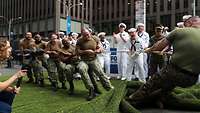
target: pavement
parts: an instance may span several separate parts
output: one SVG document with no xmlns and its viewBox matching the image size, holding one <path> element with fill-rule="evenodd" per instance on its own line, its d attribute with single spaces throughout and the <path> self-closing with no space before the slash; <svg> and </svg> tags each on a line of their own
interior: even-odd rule
<svg viewBox="0 0 200 113">
<path fill-rule="evenodd" d="M 7 66 L 3 65 L 2 65 L 0 69 L 0 76 L 10 76 L 17 72 L 19 69 L 20 71 L 20 66 L 19 65 L 15 65 L 11 68 L 4 68 Z"/>
</svg>

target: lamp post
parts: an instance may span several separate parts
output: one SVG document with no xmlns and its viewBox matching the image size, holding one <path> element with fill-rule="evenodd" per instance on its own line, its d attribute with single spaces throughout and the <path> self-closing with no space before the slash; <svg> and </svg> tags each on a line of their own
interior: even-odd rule
<svg viewBox="0 0 200 113">
<path fill-rule="evenodd" d="M 196 0 L 193 0 L 193 5 L 192 3 L 193 7 L 193 16 L 196 16 Z"/>
<path fill-rule="evenodd" d="M 71 8 L 75 7 L 76 6 L 82 6 L 83 4 L 84 3 L 73 4 L 72 5 L 70 1 L 72 0 L 69 0 L 68 5 L 64 4 L 66 5 L 66 10 L 67 8 L 66 12 L 68 12 L 66 14 L 67 18 L 66 16 L 67 22 L 66 29 L 66 33 L 68 36 L 68 27 L 71 27 L 71 25 L 68 26 L 68 22 L 72 21 L 71 20 L 70 15 Z"/>
<path fill-rule="evenodd" d="M 23 18 L 21 17 L 13 18 L 9 19 L 3 16 L 0 16 L 0 18 L 4 19 L 4 21 L 5 19 L 8 25 L 8 40 L 10 41 L 11 34 L 11 30 L 12 22 L 17 20 L 21 20 Z"/>
</svg>

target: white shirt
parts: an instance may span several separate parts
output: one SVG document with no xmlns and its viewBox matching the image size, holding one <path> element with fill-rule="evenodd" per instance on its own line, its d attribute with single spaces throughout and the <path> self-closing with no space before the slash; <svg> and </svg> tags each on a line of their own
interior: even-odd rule
<svg viewBox="0 0 200 113">
<path fill-rule="evenodd" d="M 127 45 L 130 38 L 129 34 L 127 32 L 124 31 L 125 32 L 119 33 L 117 34 L 116 39 L 117 40 L 117 49 L 118 49 L 118 51 L 128 51 L 129 49 L 127 48 Z M 127 42 L 124 42 L 124 40 Z M 123 37 L 121 38 L 121 37 Z M 125 39 L 123 40 L 123 39 Z M 122 38 L 123 38 L 123 39 Z"/>
<path fill-rule="evenodd" d="M 134 53 L 134 55 L 138 55 L 144 51 L 142 44 L 142 39 L 138 37 L 137 36 L 136 40 L 131 40 L 133 41 L 129 40 L 129 45 L 128 43 L 129 46 L 128 47 L 131 53 Z M 135 46 L 133 47 L 131 46 Z M 132 44 L 133 44 L 134 45 L 132 45 Z M 135 48 L 135 51 L 134 49 Z M 131 49 L 132 49 L 132 50 L 131 51 Z"/>
<path fill-rule="evenodd" d="M 142 40 L 142 44 L 143 48 L 147 48 L 149 46 L 149 42 L 150 38 L 148 33 L 146 32 L 142 32 L 140 33 L 138 32 L 139 39 L 140 37 Z"/>
<path fill-rule="evenodd" d="M 108 56 L 110 52 L 110 44 L 105 38 L 104 42 L 100 41 L 100 45 L 104 50 L 105 51 L 99 54 L 99 55 L 103 56 L 107 54 Z"/>
</svg>

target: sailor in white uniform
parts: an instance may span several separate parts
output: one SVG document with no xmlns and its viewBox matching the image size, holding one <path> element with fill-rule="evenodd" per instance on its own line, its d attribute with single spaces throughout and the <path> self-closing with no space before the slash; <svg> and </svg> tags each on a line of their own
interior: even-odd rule
<svg viewBox="0 0 200 113">
<path fill-rule="evenodd" d="M 127 70 L 128 58 L 128 53 L 129 49 L 127 47 L 128 41 L 130 38 L 129 34 L 126 31 L 125 33 L 126 25 L 124 23 L 120 23 L 119 26 L 119 33 L 117 34 L 113 33 L 113 37 L 114 37 L 115 44 L 117 44 L 117 48 L 118 64 L 118 71 L 120 75 L 121 73 L 121 80 L 125 80 L 127 77 L 127 72 L 126 74 Z M 118 75 L 118 79 L 120 78 Z"/>
<path fill-rule="evenodd" d="M 137 36 L 136 29 L 134 28 L 132 28 L 128 30 L 129 34 L 130 34 L 129 49 L 130 50 L 129 55 L 129 59 L 127 73 L 128 76 L 127 81 L 129 81 L 134 78 L 137 78 L 142 82 L 146 82 L 144 69 L 143 56 L 144 53 L 143 52 L 144 50 L 142 44 L 142 39 Z M 132 74 L 134 68 L 134 73 L 135 77 Z"/>
</svg>

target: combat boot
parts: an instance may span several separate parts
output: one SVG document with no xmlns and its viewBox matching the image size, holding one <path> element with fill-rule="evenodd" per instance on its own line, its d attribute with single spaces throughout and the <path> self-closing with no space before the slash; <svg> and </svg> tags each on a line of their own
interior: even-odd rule
<svg viewBox="0 0 200 113">
<path fill-rule="evenodd" d="M 39 82 L 38 77 L 35 77 L 34 85 L 35 84 L 39 84 Z"/>
<path fill-rule="evenodd" d="M 53 82 L 52 85 L 53 88 L 51 89 L 56 92 L 58 89 L 58 83 L 57 82 Z"/>
<path fill-rule="evenodd" d="M 42 79 L 38 81 L 38 83 L 40 87 L 44 87 L 44 79 Z"/>
<path fill-rule="evenodd" d="M 60 88 L 64 89 L 68 89 L 67 88 L 64 82 L 62 82 L 62 87 Z"/>
<path fill-rule="evenodd" d="M 90 88 L 89 90 L 89 94 L 87 98 L 87 101 L 89 101 L 95 98 L 95 96 L 96 96 L 93 88 Z"/>
<path fill-rule="evenodd" d="M 72 95 L 74 94 L 74 86 L 73 81 L 70 81 L 69 84 L 70 86 L 69 93 L 67 94 Z"/>
</svg>

